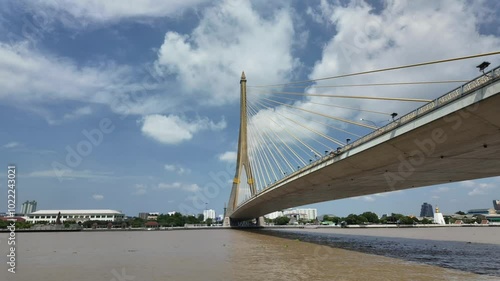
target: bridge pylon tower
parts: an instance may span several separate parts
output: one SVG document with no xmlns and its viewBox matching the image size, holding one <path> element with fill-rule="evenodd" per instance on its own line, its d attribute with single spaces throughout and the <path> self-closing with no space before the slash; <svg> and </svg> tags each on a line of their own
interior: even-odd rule
<svg viewBox="0 0 500 281">
<path fill-rule="evenodd" d="M 232 185 L 230 196 L 225 215 L 224 222 L 224 226 L 231 226 L 231 222 L 230 217 L 232 213 L 237 207 L 239 195 L 241 188 L 249 188 L 251 196 L 253 196 L 257 193 L 252 171 L 248 155 L 247 128 L 247 111 L 246 84 L 247 80 L 244 72 L 242 72 L 240 83 L 240 124 L 236 170 Z M 258 223 L 262 223 L 262 218 L 257 218 Z"/>
</svg>

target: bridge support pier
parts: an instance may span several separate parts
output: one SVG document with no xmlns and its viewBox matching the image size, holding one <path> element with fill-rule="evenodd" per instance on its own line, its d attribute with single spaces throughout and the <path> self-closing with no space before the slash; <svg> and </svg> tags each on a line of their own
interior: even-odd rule
<svg viewBox="0 0 500 281">
<path fill-rule="evenodd" d="M 265 220 L 263 216 L 256 218 L 256 222 L 257 226 L 264 227 L 265 225 Z"/>
<path fill-rule="evenodd" d="M 225 217 L 223 223 L 223 227 L 231 227 L 231 221 L 229 217 Z"/>
</svg>

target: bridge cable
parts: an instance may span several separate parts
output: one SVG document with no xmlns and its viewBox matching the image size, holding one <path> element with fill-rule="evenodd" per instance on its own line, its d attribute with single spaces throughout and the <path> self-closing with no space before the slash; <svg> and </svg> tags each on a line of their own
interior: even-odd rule
<svg viewBox="0 0 500 281">
<path fill-rule="evenodd" d="M 332 116 L 312 111 L 293 106 L 287 104 L 272 100 L 264 98 L 261 99 L 265 100 L 282 105 L 284 106 L 296 109 L 314 114 L 318 115 L 335 120 L 355 125 L 375 130 L 378 129 L 377 127 L 365 124 L 358 122 L 345 119 Z"/>
<path fill-rule="evenodd" d="M 283 107 L 284 110 L 290 114 L 298 116 L 302 118 L 319 124 L 330 128 L 335 130 L 343 132 L 348 134 L 359 138 L 362 137 L 362 136 L 336 127 L 329 124 L 312 119 L 309 119 L 303 115 L 297 113 L 285 107 Z"/>
<path fill-rule="evenodd" d="M 292 122 L 314 133 L 326 139 L 339 145 L 340 145 L 344 146 L 345 144 L 340 141 L 330 137 L 320 132 L 303 125 L 298 122 L 283 115 L 277 112 L 275 112 L 275 113 Z M 317 142 L 330 149 L 332 148 L 322 143 L 317 141 Z M 268 108 L 272 108 L 264 105 L 263 105 L 264 106 Z"/>
<path fill-rule="evenodd" d="M 333 98 L 338 98 L 357 99 L 380 100 L 398 101 L 413 102 L 431 102 L 434 100 L 425 99 L 403 98 L 382 97 L 364 96 L 353 96 L 341 95 L 319 94 L 304 93 L 296 92 L 285 92 L 281 91 L 267 92 L 259 91 L 261 92 L 256 92 L 252 91 L 252 93 L 260 94 L 283 95 L 306 96 L 318 97 Z"/>
<path fill-rule="evenodd" d="M 268 168 L 264 169 L 268 178 L 269 182 L 272 182 L 271 175 L 270 177 L 269 170 L 273 171 L 269 160 L 265 152 L 258 141 L 256 140 L 254 130 L 252 124 L 249 124 L 251 129 L 252 134 L 247 135 L 247 137 L 250 136 L 250 140 L 251 138 L 253 145 L 254 143 L 253 148 L 255 149 L 256 155 L 258 155 L 265 166 L 270 168 Z"/>
<path fill-rule="evenodd" d="M 299 126 L 304 128 L 309 131 L 318 135 L 326 139 L 339 145 L 346 145 L 322 133 L 303 125 L 298 122 L 283 115 L 275 111 L 275 113 L 290 121 Z M 329 149 L 331 149 L 331 147 L 311 137 L 311 139 L 324 146 Z M 265 107 L 268 107 L 264 105 L 262 105 Z M 257 103 L 261 103 L 259 102 L 257 101 Z"/>
<path fill-rule="evenodd" d="M 284 174 L 284 171 L 279 163 L 279 162 L 276 158 L 274 154 L 269 147 L 269 146 L 266 145 L 265 147 L 266 147 L 274 161 L 276 165 L 280 172 L 280 175 Z M 260 131 L 255 130 L 258 132 L 257 136 L 261 139 L 263 143 L 267 143 L 264 138 L 260 132 Z M 271 139 L 268 140 L 274 145 L 273 140 Z M 281 177 L 277 177 L 275 173 L 276 181 Z"/>
<path fill-rule="evenodd" d="M 299 163 L 296 159 L 297 159 L 301 162 L 302 162 L 302 165 L 306 165 L 306 164 L 303 160 L 295 151 L 295 150 L 290 147 L 274 130 L 270 130 L 280 141 L 287 149 L 288 150 L 284 150 L 288 153 L 291 152 L 295 158 L 293 157 L 291 157 L 299 167 L 301 163 Z M 256 114 L 257 112 L 255 108 L 249 104 L 249 105 L 251 109 Z M 293 172 L 293 169 L 292 170 Z"/>
<path fill-rule="evenodd" d="M 288 147 L 293 153 L 303 164 L 305 166 L 306 164 L 300 156 L 298 156 L 298 154 L 284 142 L 274 130 L 269 130 L 272 131 L 284 144 L 284 145 Z M 295 171 L 294 168 L 289 165 L 290 170 L 290 174 L 294 172 Z M 254 112 L 258 112 L 257 111 L 252 105 L 252 109 Z M 300 164 L 296 167 L 300 168 Z M 285 151 L 287 152 L 286 148 Z M 249 105 L 251 104 L 249 103 L 248 103 Z M 272 120 L 273 122 L 275 121 L 273 120 Z M 285 160 L 287 159 L 285 158 L 284 158 Z M 273 183 L 272 181 L 271 184 Z M 285 173 L 284 175 L 286 175 Z"/>
<path fill-rule="evenodd" d="M 279 98 L 294 101 L 300 101 L 300 102 L 313 104 L 331 107 L 338 108 L 347 109 L 362 112 L 372 113 L 377 114 L 391 116 L 392 113 L 380 112 L 378 111 L 366 110 L 358 108 L 349 107 L 343 106 L 333 105 L 331 104 L 319 103 L 308 101 L 304 101 L 291 98 L 283 97 L 278 95 Z"/>
<path fill-rule="evenodd" d="M 496 55 L 500 54 L 500 51 L 491 52 L 480 54 L 464 56 L 440 60 L 437 60 L 420 63 L 384 68 L 372 70 L 353 73 L 321 78 L 306 80 L 279 84 L 263 85 L 259 85 L 263 87 L 278 86 L 282 86 L 298 84 L 309 83 L 326 80 L 336 79 L 341 78 L 369 74 L 388 71 L 417 67 L 428 65 L 443 63 L 474 58 L 487 56 Z"/>
<path fill-rule="evenodd" d="M 293 169 L 291 165 L 286 158 L 282 153 L 280 149 L 276 146 L 275 142 L 263 129 L 261 135 L 266 136 L 274 147 L 278 153 L 283 159 L 286 164 L 287 164 L 291 171 L 293 171 Z M 286 173 L 284 172 L 286 171 L 282 170 L 283 173 Z"/>
<path fill-rule="evenodd" d="M 248 144 L 250 144 L 248 148 L 249 157 L 250 161 L 257 161 L 261 164 L 254 164 L 256 169 L 255 169 L 254 169 L 257 174 L 257 178 L 259 178 L 259 181 L 263 182 L 262 179 L 264 176 L 262 175 L 261 177 L 260 173 L 262 173 L 261 167 L 266 163 L 264 162 L 259 162 L 261 161 L 259 157 L 260 155 L 260 151 L 259 151 L 257 146 L 254 144 L 251 126 L 248 126 L 248 122 L 247 125 L 248 131 L 247 138 Z M 251 115 L 247 110 L 247 120 L 250 120 L 251 116 Z M 257 168 L 261 171 L 260 172 L 256 170 Z M 270 178 L 268 174 L 269 180 Z M 263 158 L 262 161 L 264 161 Z M 263 183 L 260 184 L 263 185 Z M 258 189 L 258 187 L 255 188 Z"/>
<path fill-rule="evenodd" d="M 257 143 L 261 148 L 264 153 L 264 155 L 266 158 L 269 164 L 270 169 L 271 167 L 271 172 L 272 172 L 275 178 L 276 181 L 278 178 L 274 169 L 273 166 L 270 161 L 265 149 L 263 147 L 261 142 L 257 140 Z M 270 156 L 276 161 L 268 146 L 263 146 L 268 149 L 266 150 L 268 151 Z M 257 132 L 258 132 L 255 126 L 253 131 L 255 131 L 256 132 L 254 136 L 257 138 L 256 136 L 260 136 Z"/>
<path fill-rule="evenodd" d="M 260 191 L 264 185 L 263 183 L 262 174 L 262 165 L 259 161 L 256 149 L 253 143 L 252 144 L 252 139 L 248 137 L 248 134 L 247 136 L 248 140 L 247 140 L 250 145 L 249 153 L 249 157 L 252 164 L 254 168 L 251 170 L 255 171 L 255 177 L 254 175 L 256 187 L 256 191 Z"/>
<path fill-rule="evenodd" d="M 345 130 L 339 128 L 322 122 L 311 119 L 313 122 L 326 126 L 335 130 L 343 132 L 354 136 L 359 138 L 363 136 L 356 134 L 349 131 Z M 297 113 L 287 109 L 288 108 L 283 107 L 283 109 L 284 109 L 291 114 L 299 116 L 305 119 L 308 119 L 305 117 Z M 357 111 L 362 111 L 374 113 L 378 113 L 379 112 L 374 111 L 364 110 L 359 110 Z M 315 104 L 329 106 L 326 104 L 314 103 L 307 101 L 304 103 L 310 103 Z M 390 114 L 385 113 L 381 112 L 380 111 L 379 114 L 388 115 L 392 115 Z M 285 99 L 295 101 L 299 101 L 297 100 L 296 100 L 288 98 L 283 98 Z M 344 107 L 347 108 L 349 107 Z"/>
<path fill-rule="evenodd" d="M 254 150 L 255 148 L 255 153 L 258 157 L 260 164 L 259 166 L 266 167 L 267 167 L 264 157 L 262 155 L 262 151 L 260 151 L 256 142 L 253 135 L 252 135 L 250 139 L 253 144 Z M 272 182 L 269 172 L 269 169 L 265 168 L 267 169 L 264 169 L 265 173 L 267 176 L 269 182 Z M 263 175 L 262 176 L 264 185 L 266 186 L 269 184 L 267 184 L 263 172 Z"/>
<path fill-rule="evenodd" d="M 272 118 L 270 120 L 272 121 L 280 127 L 291 136 L 301 144 L 306 147 L 309 151 L 315 153 L 313 154 L 318 154 L 320 153 L 313 148 L 302 141 L 296 136 L 288 130 L 283 125 L 284 122 L 281 123 L 276 121 Z M 303 150 L 299 145 L 298 147 L 307 155 L 309 155 L 307 151 Z M 269 110 L 268 108 L 265 108 L 261 106 L 261 108 L 263 108 L 267 110 Z M 276 118 L 276 116 L 272 116 L 275 118 Z M 274 112 L 274 110 L 270 110 L 272 111 Z"/>
<path fill-rule="evenodd" d="M 316 154 L 318 154 L 320 153 L 313 148 L 305 143 L 292 133 L 285 127 L 280 123 L 271 118 L 270 120 L 277 125 L 282 128 L 285 132 L 299 143 L 305 147 L 310 151 Z M 306 155 L 308 155 L 308 152 L 307 152 L 300 146 L 295 143 L 294 144 Z"/>
<path fill-rule="evenodd" d="M 356 87 L 360 87 L 383 86 L 389 86 L 412 85 L 421 85 L 438 84 L 461 83 L 465 83 L 470 81 L 468 80 L 446 80 L 442 81 L 426 81 L 404 82 L 395 82 L 379 83 L 357 84 L 351 84 L 329 85 L 324 85 L 318 86 L 312 85 L 300 86 L 286 87 L 284 88 L 291 89 L 317 88 L 335 88 Z M 280 86 L 272 87 L 274 86 L 246 86 L 252 88 L 261 88 L 265 87 L 272 88 L 276 88 L 280 89 L 284 87 Z"/>
</svg>

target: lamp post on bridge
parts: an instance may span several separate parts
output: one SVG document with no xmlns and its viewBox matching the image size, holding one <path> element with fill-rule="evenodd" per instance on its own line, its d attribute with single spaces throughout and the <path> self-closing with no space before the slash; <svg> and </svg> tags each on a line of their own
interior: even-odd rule
<svg viewBox="0 0 500 281">
<path fill-rule="evenodd" d="M 367 122 L 372 124 L 376 127 L 379 128 L 379 126 L 374 122 L 373 121 L 362 118 L 360 118 L 360 122 L 361 121 Z"/>
<path fill-rule="evenodd" d="M 395 117 L 398 116 L 398 113 L 394 112 L 390 114 L 391 118 L 392 119 L 379 121 L 379 123 L 382 122 L 393 122 L 395 121 Z M 376 128 L 380 128 L 382 126 L 377 125 L 374 121 L 368 120 L 369 119 L 360 118 L 361 121 L 367 122 L 373 124 Z"/>
</svg>

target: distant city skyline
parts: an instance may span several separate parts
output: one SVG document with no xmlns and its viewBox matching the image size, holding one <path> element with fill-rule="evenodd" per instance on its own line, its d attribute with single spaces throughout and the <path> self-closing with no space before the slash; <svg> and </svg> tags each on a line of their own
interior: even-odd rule
<svg viewBox="0 0 500 281">
<path fill-rule="evenodd" d="M 328 215 L 345 216 L 352 213 L 355 214 L 361 213 L 368 211 L 376 213 L 379 217 L 384 214 L 397 213 L 401 213 L 405 215 L 418 215 L 422 217 L 422 213 L 424 210 L 424 204 L 426 204 L 425 213 L 432 209 L 432 213 L 434 212 L 434 208 L 439 207 L 439 205 L 433 206 L 429 203 L 425 202 L 419 206 L 415 201 L 416 210 L 420 210 L 417 212 L 403 212 L 399 211 L 379 212 L 373 210 L 360 208 L 359 211 L 335 213 L 326 211 L 322 212 L 315 208 L 291 208 L 284 211 L 277 211 L 266 215 L 266 217 L 273 218 L 295 210 L 316 210 L 316 216 Z M 197 213 L 183 213 L 180 211 L 163 211 L 131 213 L 124 212 L 119 208 L 115 209 L 123 213 L 127 216 L 132 217 L 139 217 L 145 219 L 152 215 L 156 216 L 160 214 L 168 215 L 172 215 L 177 212 L 178 212 L 184 215 L 201 215 L 205 216 L 206 211 L 214 212 L 213 219 L 223 214 L 223 208 L 219 213 L 215 209 L 205 210 L 201 210 Z M 486 203 L 482 206 L 471 208 L 459 208 L 443 211 L 440 207 L 440 212 L 446 215 L 450 215 L 460 211 L 467 212 L 468 210 L 479 209 L 489 209 L 491 205 Z M 23 214 L 22 210 L 27 202 L 31 204 L 34 202 L 36 211 L 37 200 L 25 201 L 18 213 Z M 493 206 L 495 210 L 500 209 L 500 200 L 493 200 Z M 315 204 L 303 206 L 304 207 L 325 204 L 321 203 L 319 204 Z M 47 210 L 59 210 L 56 208 L 43 208 Z M 84 210 L 87 208 L 81 208 Z M 5 211 L 1 212 L 5 214 Z"/>
</svg>

